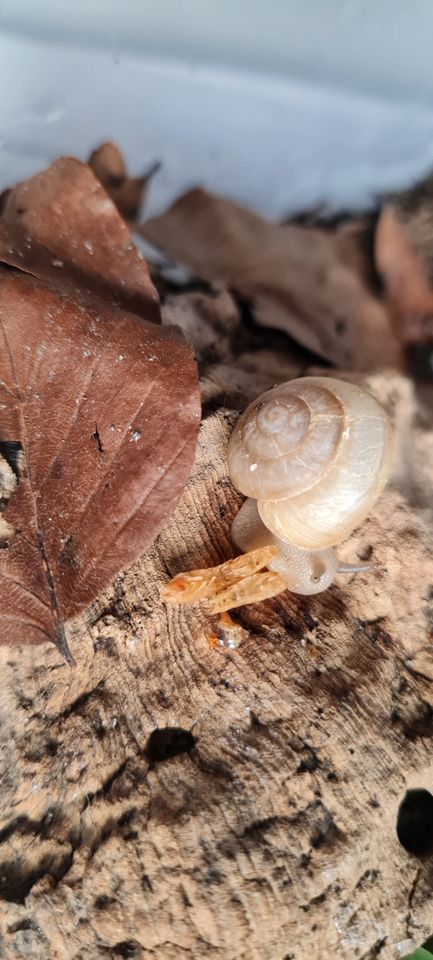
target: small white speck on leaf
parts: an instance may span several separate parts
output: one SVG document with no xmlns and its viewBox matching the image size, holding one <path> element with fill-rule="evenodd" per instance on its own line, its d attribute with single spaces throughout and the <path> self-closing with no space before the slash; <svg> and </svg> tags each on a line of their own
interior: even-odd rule
<svg viewBox="0 0 433 960">
<path fill-rule="evenodd" d="M 253 472 L 257 469 L 257 463 L 254 463 L 250 465 L 250 471 Z"/>
</svg>

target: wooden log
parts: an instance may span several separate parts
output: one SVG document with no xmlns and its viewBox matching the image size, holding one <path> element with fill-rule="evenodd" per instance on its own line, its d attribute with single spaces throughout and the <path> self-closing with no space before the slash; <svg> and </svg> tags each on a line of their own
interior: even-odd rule
<svg viewBox="0 0 433 960">
<path fill-rule="evenodd" d="M 374 572 L 341 578 L 326 593 L 313 597 L 281 596 L 237 612 L 247 637 L 237 650 L 209 645 L 213 622 L 200 606 L 163 606 L 159 588 L 179 571 L 219 563 L 233 555 L 229 526 L 241 501 L 228 480 L 225 449 L 236 415 L 223 409 L 203 422 L 194 472 L 177 511 L 149 554 L 127 572 L 74 628 L 70 642 L 78 666 L 65 666 L 54 648 L 1 649 L 0 746 L 0 957 L 53 960 L 220 958 L 226 960 L 326 960 L 330 957 L 393 960 L 432 933 L 432 860 L 410 856 L 397 841 L 397 810 L 409 787 L 433 788 L 431 741 L 433 733 L 433 555 L 424 482 L 433 476 L 433 443 L 410 386 L 402 377 L 375 377 L 369 385 L 394 413 L 400 434 L 411 410 L 412 465 L 419 458 L 416 485 L 407 483 L 407 464 L 402 456 L 394 484 L 383 495 L 373 516 L 340 551 L 344 560 L 373 558 Z"/>
</svg>

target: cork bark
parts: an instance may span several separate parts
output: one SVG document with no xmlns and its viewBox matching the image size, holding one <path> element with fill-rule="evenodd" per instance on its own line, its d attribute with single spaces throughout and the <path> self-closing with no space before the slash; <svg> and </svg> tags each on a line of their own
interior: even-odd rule
<svg viewBox="0 0 433 960">
<path fill-rule="evenodd" d="M 390 373 L 361 379 L 388 408 L 397 427 L 394 479 L 366 524 L 340 549 L 344 560 L 373 559 L 372 573 L 342 577 L 325 594 L 304 598 L 288 594 L 236 613 L 247 634 L 238 650 L 211 645 L 212 624 L 203 606 L 165 608 L 158 598 L 161 585 L 181 570 L 219 563 L 233 554 L 229 527 L 241 500 L 228 480 L 225 452 L 237 411 L 262 388 L 306 371 L 305 358 L 288 349 L 265 353 L 260 342 L 250 354 L 238 337 L 236 357 L 227 349 L 221 314 L 234 337 L 229 303 L 222 299 L 217 354 L 201 343 L 204 415 L 194 470 L 178 509 L 148 555 L 126 572 L 73 628 L 69 637 L 77 667 L 65 666 L 54 647 L 1 648 L 0 747 L 0 957 L 39 960 L 73 960 L 212 958 L 219 960 L 323 960 L 342 958 L 393 960 L 432 933 L 432 860 L 410 856 L 396 840 L 397 807 L 411 786 L 433 790 L 431 742 L 433 734 L 433 562 L 429 492 L 433 475 L 433 438 L 426 397 L 402 376 Z"/>
</svg>

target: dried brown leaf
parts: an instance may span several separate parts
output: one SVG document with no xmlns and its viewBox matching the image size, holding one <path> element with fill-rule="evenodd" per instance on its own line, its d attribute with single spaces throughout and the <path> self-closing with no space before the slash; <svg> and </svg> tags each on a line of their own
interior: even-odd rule
<svg viewBox="0 0 433 960">
<path fill-rule="evenodd" d="M 389 198 L 382 211 L 377 228 L 375 252 L 377 267 L 381 273 L 396 335 L 404 346 L 406 360 L 414 379 L 432 382 L 433 378 L 433 178 L 431 174 L 421 182 L 401 193 Z"/>
<path fill-rule="evenodd" d="M 428 277 L 433 281 L 433 176 L 432 174 L 414 186 L 389 198 L 387 206 L 392 206 L 400 222 L 404 227 L 405 233 L 409 241 L 422 256 Z"/>
<path fill-rule="evenodd" d="M 374 243 L 377 218 L 373 215 L 365 215 L 348 220 L 337 226 L 334 231 L 334 248 L 338 257 L 350 270 L 354 271 L 370 292 L 379 286 L 374 260 Z"/>
<path fill-rule="evenodd" d="M 429 203 L 426 209 L 416 210 L 413 216 L 405 211 L 406 219 L 402 219 L 402 210 L 397 206 L 389 205 L 383 209 L 378 224 L 376 234 L 375 253 L 377 268 L 381 275 L 388 303 L 391 320 L 396 337 L 403 346 L 407 368 L 417 381 L 433 381 L 433 246 L 431 230 L 433 226 L 433 205 Z"/>
<path fill-rule="evenodd" d="M 127 176 L 127 170 L 123 154 L 115 142 L 105 142 L 91 153 L 88 163 L 96 176 L 106 188 L 108 190 L 113 187 L 119 187 Z"/>
<path fill-rule="evenodd" d="M 10 190 L 4 203 L 3 222 L 9 231 L 14 230 L 14 249 L 19 251 L 24 265 L 29 267 L 36 257 L 40 272 L 41 264 L 54 275 L 59 275 L 58 284 L 63 284 L 63 274 L 70 274 L 74 283 L 100 293 L 105 297 L 155 322 L 159 321 L 157 293 L 152 283 L 146 262 L 132 241 L 130 231 L 107 194 L 88 166 L 72 158 L 60 158 L 46 170 Z M 7 244 L 3 243 L 3 254 L 7 253 Z M 41 257 L 39 248 L 45 248 L 45 254 Z"/>
<path fill-rule="evenodd" d="M 136 220 L 145 199 L 150 180 L 155 173 L 160 169 L 160 163 L 153 164 L 148 171 L 138 177 L 129 177 L 122 152 L 114 142 L 106 142 L 93 152 L 89 159 L 89 165 L 108 193 L 121 214 L 127 220 L 132 221 Z"/>
<path fill-rule="evenodd" d="M 343 240 L 329 231 L 274 224 L 226 199 L 218 198 L 199 188 L 184 195 L 161 217 L 150 220 L 140 228 L 145 238 L 168 253 L 171 258 L 182 263 L 205 281 L 224 283 L 252 301 L 256 318 L 263 325 L 284 330 L 306 347 L 346 369 L 365 369 L 398 364 L 400 360 L 400 346 L 391 330 L 387 311 L 365 282 L 363 259 L 359 257 L 355 264 L 342 255 Z"/>
<path fill-rule="evenodd" d="M 199 419 L 199 403 L 196 370 L 191 351 L 173 328 L 163 328 L 116 309 L 63 296 L 27 275 L 4 271 L 0 275 L 0 401 L 1 415 L 0 441 L 22 444 L 26 465 L 17 488 L 5 510 L 4 520 L 17 532 L 7 548 L 0 551 L 0 642 L 20 644 L 52 640 L 65 653 L 64 622 L 82 610 L 115 575 L 145 551 L 174 507 L 192 465 Z"/>
<path fill-rule="evenodd" d="M 392 315 L 396 334 L 401 342 L 406 344 L 420 342 L 433 334 L 433 283 L 429 277 L 426 258 L 421 244 L 415 242 L 412 230 L 400 219 L 398 208 L 386 205 L 382 212 L 377 226 L 375 250 L 377 268 L 383 280 L 392 310 Z"/>
</svg>

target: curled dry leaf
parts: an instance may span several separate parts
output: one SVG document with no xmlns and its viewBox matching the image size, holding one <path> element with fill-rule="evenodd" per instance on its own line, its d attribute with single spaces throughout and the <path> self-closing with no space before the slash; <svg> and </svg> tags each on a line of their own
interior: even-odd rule
<svg viewBox="0 0 433 960">
<path fill-rule="evenodd" d="M 429 279 L 433 282 L 433 174 L 406 190 L 389 198 L 387 206 L 391 206 L 399 222 L 402 226 L 407 240 L 423 258 L 424 268 Z"/>
<path fill-rule="evenodd" d="M 354 271 L 369 292 L 375 292 L 380 285 L 378 281 L 374 260 L 374 245 L 377 217 L 373 214 L 367 214 L 347 220 L 336 226 L 333 232 L 334 242 L 334 248 L 339 260 L 349 269 Z"/>
<path fill-rule="evenodd" d="M 381 275 L 387 296 L 395 335 L 405 348 L 408 362 L 416 378 L 430 381 L 433 377 L 433 278 L 428 259 L 433 257 L 433 242 L 427 242 L 424 230 L 425 224 L 416 220 L 407 225 L 401 220 L 398 208 L 386 206 L 381 214 L 376 233 L 376 244 L 375 251 L 377 267 Z"/>
<path fill-rule="evenodd" d="M 400 347 L 391 329 L 386 308 L 368 287 L 365 275 L 365 259 L 361 256 L 349 258 L 347 248 L 355 242 L 355 236 L 343 238 L 329 231 L 274 224 L 226 199 L 219 198 L 197 188 L 184 195 L 161 217 L 149 220 L 140 229 L 146 239 L 192 270 L 197 276 L 208 281 L 226 284 L 251 301 L 257 321 L 266 326 L 282 329 L 303 345 L 336 364 L 350 370 L 399 365 Z"/>
<path fill-rule="evenodd" d="M 89 159 L 89 165 L 108 193 L 121 214 L 127 220 L 134 221 L 139 213 L 146 195 L 148 186 L 151 178 L 160 168 L 161 164 L 157 162 L 152 165 L 149 170 L 139 177 L 129 177 L 123 154 L 114 142 L 106 142 L 93 152 Z"/>
<path fill-rule="evenodd" d="M 107 189 L 119 187 L 123 182 L 127 176 L 127 170 L 123 154 L 117 145 L 112 142 L 105 142 L 100 147 L 95 149 L 91 154 L 88 162 L 95 175 Z"/>
<path fill-rule="evenodd" d="M 36 643 L 51 639 L 67 655 L 64 622 L 81 611 L 114 576 L 145 551 L 174 507 L 192 465 L 199 420 L 199 402 L 196 371 L 192 353 L 177 331 L 147 322 L 109 306 L 64 296 L 24 273 L 0 272 L 0 441 L 19 443 L 25 452 L 25 469 L 5 511 L 3 520 L 16 531 L 8 547 L 0 551 L 0 640 L 7 643 Z"/>
<path fill-rule="evenodd" d="M 40 260 L 44 263 L 44 273 L 59 274 L 58 284 L 63 284 L 63 274 L 69 275 L 73 282 L 155 322 L 159 322 L 158 297 L 151 280 L 146 262 L 132 241 L 130 232 L 113 203 L 88 166 L 72 158 L 60 158 L 47 169 L 9 191 L 4 203 L 3 222 L 10 231 L 14 231 L 15 242 L 9 253 L 18 251 L 25 266 L 30 266 L 33 259 L 38 256 L 37 272 L 41 269 Z M 36 253 L 39 247 L 46 248 L 43 258 Z"/>
</svg>

